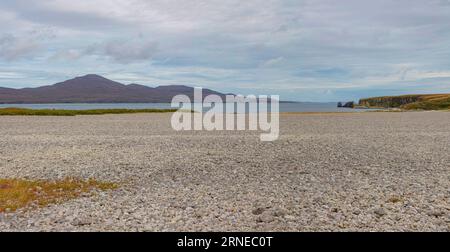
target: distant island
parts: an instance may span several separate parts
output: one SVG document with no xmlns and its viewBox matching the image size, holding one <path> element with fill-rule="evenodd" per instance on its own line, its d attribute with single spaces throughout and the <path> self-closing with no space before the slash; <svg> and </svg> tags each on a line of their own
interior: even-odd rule
<svg viewBox="0 0 450 252">
<path fill-rule="evenodd" d="M 180 94 L 188 95 L 193 100 L 194 88 L 188 86 L 180 85 L 160 86 L 155 88 L 137 84 L 131 84 L 127 85 L 113 81 L 98 75 L 93 74 L 89 74 L 52 85 L 33 88 L 14 89 L 10 88 L 0 88 L 0 104 L 32 104 L 55 103 L 170 103 L 173 97 Z M 214 94 L 225 98 L 225 94 L 208 89 L 203 89 L 203 96 Z"/>
<path fill-rule="evenodd" d="M 359 108 L 367 108 L 388 109 L 417 110 L 450 110 L 450 94 L 417 94 L 415 95 L 387 96 L 376 97 L 368 98 L 361 99 L 357 105 L 353 101 L 342 103 L 344 102 L 338 102 L 338 107 Z"/>
</svg>

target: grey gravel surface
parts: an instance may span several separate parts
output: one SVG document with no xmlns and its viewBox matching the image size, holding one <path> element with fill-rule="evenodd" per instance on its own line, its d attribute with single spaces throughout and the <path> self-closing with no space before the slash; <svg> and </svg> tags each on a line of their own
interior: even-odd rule
<svg viewBox="0 0 450 252">
<path fill-rule="evenodd" d="M 67 177 L 90 178 L 123 183 L 120 189 L 77 199 L 61 204 L 24 212 L 0 214 L 0 231 L 450 231 L 450 112 L 410 112 L 397 113 L 314 114 L 310 115 L 288 114 L 281 116 L 281 138 L 275 142 L 260 142 L 258 132 L 174 132 L 170 126 L 170 114 L 147 114 L 59 117 L 0 117 L 0 178 L 55 179 Z"/>
</svg>

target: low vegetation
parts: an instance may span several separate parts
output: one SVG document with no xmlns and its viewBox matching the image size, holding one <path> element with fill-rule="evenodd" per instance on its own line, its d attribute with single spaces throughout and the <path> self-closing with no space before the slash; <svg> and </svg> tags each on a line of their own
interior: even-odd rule
<svg viewBox="0 0 450 252">
<path fill-rule="evenodd" d="M 48 109 L 37 109 L 15 108 L 2 108 L 0 111 L 0 115 L 14 116 L 65 116 L 88 115 L 93 115 L 116 114 L 122 114 L 145 113 L 167 113 L 176 112 L 176 109 L 105 109 L 83 110 L 70 110 Z"/>
<path fill-rule="evenodd" d="M 450 95 L 446 96 L 448 97 L 443 96 L 439 96 L 433 97 L 434 96 L 427 97 L 427 98 L 417 102 L 404 105 L 401 108 L 409 110 L 449 110 L 450 108 Z"/>
<path fill-rule="evenodd" d="M 360 106 L 364 106 L 372 108 L 397 108 L 407 110 L 450 110 L 450 94 L 431 94 L 429 95 L 412 95 L 394 96 L 376 97 L 364 99 L 361 99 L 359 103 Z"/>
<path fill-rule="evenodd" d="M 0 179 L 0 212 L 12 212 L 22 208 L 26 208 L 41 207 L 62 202 L 82 196 L 82 195 L 90 193 L 94 190 L 109 190 L 116 189 L 117 185 L 113 183 L 106 183 L 93 180 L 84 181 L 80 180 L 68 178 L 60 181 L 35 181 L 16 179 Z"/>
</svg>

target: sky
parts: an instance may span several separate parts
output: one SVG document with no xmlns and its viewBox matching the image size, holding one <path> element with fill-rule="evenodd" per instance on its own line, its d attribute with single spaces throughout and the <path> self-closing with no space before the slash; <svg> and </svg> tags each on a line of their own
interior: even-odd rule
<svg viewBox="0 0 450 252">
<path fill-rule="evenodd" d="M 322 102 L 356 100 L 364 97 L 420 93 L 450 93 L 450 0 L 270 0 L 77 0 L 0 0 L 0 87 L 20 88 L 47 85 L 88 74 L 97 74 L 126 84 L 135 83 L 151 86 L 180 84 L 208 88 L 228 93 L 280 95 L 282 100 Z"/>
</svg>

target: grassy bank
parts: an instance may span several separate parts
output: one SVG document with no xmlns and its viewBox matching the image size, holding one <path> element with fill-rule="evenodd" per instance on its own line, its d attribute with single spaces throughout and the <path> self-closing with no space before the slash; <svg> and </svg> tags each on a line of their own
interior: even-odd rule
<svg viewBox="0 0 450 252">
<path fill-rule="evenodd" d="M 429 95 L 410 95 L 394 96 L 376 97 L 364 99 L 361 99 L 359 103 L 360 106 L 364 106 L 372 108 L 397 108 L 407 110 L 450 110 L 450 94 L 431 94 Z"/>
<path fill-rule="evenodd" d="M 427 97 L 427 98 L 417 102 L 408 104 L 401 106 L 401 108 L 409 110 L 449 110 L 450 108 L 450 95 L 446 96 L 448 97 L 439 96 L 433 97 Z"/>
<path fill-rule="evenodd" d="M 145 113 L 169 113 L 177 111 L 176 109 L 105 109 L 83 110 L 70 110 L 48 109 L 36 109 L 14 108 L 4 108 L 0 110 L 0 116 L 65 116 L 88 115 L 94 115 L 117 114 L 122 114 Z"/>
</svg>

